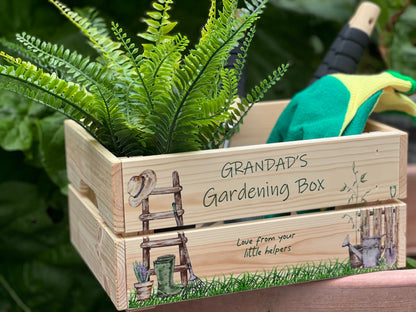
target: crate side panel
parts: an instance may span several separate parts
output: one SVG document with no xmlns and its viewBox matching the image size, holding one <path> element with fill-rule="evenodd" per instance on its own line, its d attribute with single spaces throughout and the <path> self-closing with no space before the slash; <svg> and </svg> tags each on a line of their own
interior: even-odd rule
<svg viewBox="0 0 416 312">
<path fill-rule="evenodd" d="M 399 184 L 399 194 L 398 198 L 403 199 L 407 197 L 407 175 L 408 153 L 408 133 L 405 132 L 385 124 L 372 120 L 368 120 L 366 126 L 365 131 L 373 131 L 394 132 L 400 135 L 399 161 L 399 175 L 400 179 Z"/>
<path fill-rule="evenodd" d="M 100 214 L 111 229 L 112 227 L 116 233 L 125 231 L 124 222 L 123 195 L 121 183 L 121 163 L 119 159 L 112 154 L 94 139 L 83 129 L 73 121 L 65 121 L 65 134 L 66 154 L 67 172 L 69 181 L 78 191 L 83 193 L 92 190 Z"/>
<path fill-rule="evenodd" d="M 202 280 L 223 276 L 228 277 L 232 274 L 235 278 L 242 273 L 248 272 L 252 273 L 283 269 L 287 266 L 317 265 L 324 262 L 326 267 L 333 265 L 336 261 L 349 264 L 349 246 L 344 246 L 348 236 L 348 243 L 355 245 L 360 242 L 360 228 L 365 215 L 371 215 L 371 227 L 373 223 L 374 210 L 386 208 L 382 206 L 373 206 L 320 213 L 316 213 L 235 224 L 217 227 L 184 231 L 189 258 L 194 274 Z M 143 260 L 141 249 L 144 241 L 164 240 L 177 237 L 174 232 L 126 239 L 126 258 L 127 264 Z M 176 255 L 176 265 L 180 265 L 180 259 L 177 246 L 151 248 L 150 253 L 151 268 L 158 257 L 170 254 Z M 127 265 L 127 289 L 132 291 L 135 278 L 131 268 Z M 399 217 L 394 224 L 400 237 L 405 235 L 405 222 Z M 399 239 L 398 254 L 396 260 L 399 267 L 405 266 L 400 259 L 403 255 L 405 243 Z M 405 204 L 395 201 L 393 205 L 386 205 L 405 212 Z M 384 256 L 382 252 L 377 255 L 380 264 Z M 175 274 L 175 282 L 180 282 L 179 273 Z M 157 276 L 152 275 L 151 278 L 157 286 Z M 382 237 L 380 243 L 383 250 L 385 243 Z M 385 269 L 389 267 L 380 267 L 376 264 L 379 269 Z M 356 269 L 360 272 L 362 265 Z M 387 230 L 383 227 L 382 234 Z"/>
<path fill-rule="evenodd" d="M 278 118 L 289 102 L 289 100 L 282 100 L 280 101 L 268 101 L 256 103 L 244 119 L 244 123 L 240 127 L 239 132 L 233 135 L 230 144 L 231 147 L 252 145 L 259 144 L 264 144 L 267 140 Z"/>
<path fill-rule="evenodd" d="M 131 195 L 127 191 L 127 186 L 132 177 L 140 174 L 148 169 L 153 170 L 157 177 L 155 189 L 172 186 L 172 172 L 177 171 L 180 178 L 182 204 L 184 212 L 183 217 L 184 224 L 188 225 L 296 211 L 389 199 L 398 198 L 400 193 L 399 160 L 400 135 L 393 132 L 378 132 L 354 136 L 272 144 L 267 144 L 218 150 L 124 159 L 122 163 L 127 232 L 135 232 L 143 230 L 143 225 L 139 217 L 142 213 L 142 205 L 130 205 Z M 149 195 L 149 212 L 154 213 L 172 210 L 173 195 Z M 156 229 L 176 226 L 175 218 L 170 218 L 150 221 L 150 229 Z"/>
<path fill-rule="evenodd" d="M 87 198 L 83 196 L 74 188 L 70 184 L 69 189 L 69 204 L 71 241 L 85 262 L 113 302 L 117 309 L 122 310 L 127 308 L 126 274 L 125 261 L 125 242 L 113 235 L 95 210 L 94 206 Z"/>
</svg>

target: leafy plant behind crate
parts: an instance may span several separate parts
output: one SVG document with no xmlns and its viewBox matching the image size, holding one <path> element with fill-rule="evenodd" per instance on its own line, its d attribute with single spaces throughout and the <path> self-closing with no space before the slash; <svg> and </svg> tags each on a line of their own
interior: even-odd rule
<svg viewBox="0 0 416 312">
<path fill-rule="evenodd" d="M 158 0 L 153 3 L 154 11 L 148 12 L 145 21 L 148 27 L 146 32 L 137 34 L 149 42 L 142 45 L 141 52 L 118 24 L 113 22 L 111 28 L 117 40 L 113 41 L 102 19 L 95 15 L 83 16 L 73 11 L 58 1 L 50 0 L 66 17 L 82 31 L 100 55 L 95 61 L 57 45 L 42 41 L 25 33 L 16 35 L 19 45 L 2 40 L 6 47 L 29 61 L 23 61 L 4 52 L 0 55 L 9 65 L 0 65 L 0 87 L 11 91 L 53 108 L 79 123 L 99 141 L 117 156 L 150 155 L 213 148 L 217 148 L 234 133 L 253 104 L 261 99 L 266 91 L 280 79 L 287 70 L 288 65 L 283 65 L 248 92 L 247 96 L 234 106 L 237 98 L 237 87 L 249 46 L 255 32 L 254 23 L 263 11 L 267 0 L 251 0 L 246 2 L 246 7 L 237 10 L 237 0 L 224 0 L 222 10 L 217 10 L 216 1 L 212 0 L 208 21 L 203 28 L 200 40 L 192 49 L 188 50 L 188 39 L 180 34 L 169 35 L 177 23 L 169 21 L 169 11 L 173 0 Z M 237 45 L 246 33 L 235 69 L 225 69 L 230 50 Z"/>
</svg>

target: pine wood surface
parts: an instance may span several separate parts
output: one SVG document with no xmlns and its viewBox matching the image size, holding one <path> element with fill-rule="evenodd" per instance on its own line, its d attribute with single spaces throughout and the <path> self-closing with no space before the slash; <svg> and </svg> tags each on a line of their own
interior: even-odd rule
<svg viewBox="0 0 416 312">
<path fill-rule="evenodd" d="M 125 243 L 123 239 L 114 235 L 99 215 L 95 205 L 84 195 L 80 193 L 71 185 L 69 185 L 68 193 L 69 199 L 70 236 L 71 242 L 78 251 L 83 259 L 106 292 L 118 310 L 126 309 L 128 304 L 128 298 L 126 294 L 126 278 Z"/>
<path fill-rule="evenodd" d="M 100 214 L 108 225 L 117 233 L 125 231 L 124 223 L 123 193 L 121 175 L 121 161 L 100 144 L 80 126 L 71 120 L 65 120 L 65 135 L 66 157 L 67 173 L 70 183 L 79 191 L 84 193 L 89 192 L 93 201 L 97 202 Z"/>
<path fill-rule="evenodd" d="M 351 243 L 355 241 L 356 233 L 346 215 L 354 217 L 358 211 L 361 216 L 368 215 L 369 220 L 374 220 L 376 209 L 395 209 L 394 225 L 390 228 L 396 228 L 394 241 L 398 249 L 398 267 L 405 266 L 405 244 L 406 206 L 398 201 L 393 201 L 375 206 L 366 206 L 350 209 L 344 209 L 230 224 L 204 228 L 128 237 L 124 237 L 113 234 L 99 215 L 95 206 L 85 194 L 81 194 L 70 185 L 69 192 L 70 207 L 71 240 L 118 309 L 126 309 L 129 292 L 133 290 L 133 286 L 136 281 L 133 270 L 133 261 L 143 261 L 143 247 L 151 247 L 149 254 L 150 264 L 153 271 L 153 262 L 159 255 L 176 254 L 177 273 L 175 273 L 175 281 L 180 282 L 179 270 L 187 267 L 179 266 L 180 256 L 178 252 L 179 239 L 178 234 L 183 232 L 195 275 L 201 278 L 258 271 L 269 270 L 276 266 L 292 265 L 333 260 L 345 261 L 348 257 L 348 248 L 341 246 L 347 234 L 351 237 Z M 370 235 L 378 233 L 373 222 L 367 220 L 371 228 L 364 232 Z M 382 225 L 382 234 L 387 231 L 386 225 Z M 157 278 L 151 277 L 154 281 L 154 285 L 157 286 Z"/>
<path fill-rule="evenodd" d="M 372 132 L 352 136 L 270 144 L 259 144 L 270 131 L 279 113 L 287 105 L 287 101 L 256 103 L 238 134 L 231 141 L 233 148 L 163 155 L 125 158 L 116 158 L 94 140 L 73 122 L 66 122 L 68 172 L 69 180 L 78 190 L 90 189 L 93 201 L 97 201 L 100 214 L 115 233 L 135 233 L 141 230 L 140 207 L 130 207 L 127 183 L 131 178 L 147 169 L 155 170 L 157 177 L 157 188 L 172 187 L 172 171 L 178 171 L 181 183 L 185 225 L 189 225 L 287 212 L 342 205 L 361 201 L 361 197 L 350 200 L 349 195 L 340 191 L 344 184 L 351 185 L 356 178 L 352 171 L 354 165 L 360 177 L 365 173 L 359 192 L 368 202 L 406 197 L 406 176 L 401 174 L 406 168 L 407 135 L 403 132 L 371 122 L 369 128 Z M 149 196 L 149 213 L 155 213 L 171 211 L 172 195 L 154 195 Z M 176 225 L 174 219 L 150 221 L 150 229 L 168 228 Z M 268 196 L 264 194 L 272 187 L 281 194 Z M 273 162 L 273 170 L 264 170 Z M 249 145 L 242 146 L 245 136 Z M 240 190 L 244 196 L 238 199 Z M 254 192 L 248 194 L 252 187 Z"/>
</svg>

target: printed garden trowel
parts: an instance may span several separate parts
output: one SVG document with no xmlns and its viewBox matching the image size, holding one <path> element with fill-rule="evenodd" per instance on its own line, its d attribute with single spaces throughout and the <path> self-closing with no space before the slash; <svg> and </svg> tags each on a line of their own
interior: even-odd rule
<svg viewBox="0 0 416 312">
<path fill-rule="evenodd" d="M 380 9 L 376 4 L 369 2 L 364 2 L 359 5 L 356 11 L 347 24 L 345 24 L 332 44 L 329 50 L 325 56 L 321 64 L 315 72 L 313 77 L 309 84 L 311 84 L 323 76 L 328 74 L 339 73 L 351 74 L 355 72 L 359 62 L 365 50 L 369 43 L 371 34 L 380 13 Z"/>
</svg>

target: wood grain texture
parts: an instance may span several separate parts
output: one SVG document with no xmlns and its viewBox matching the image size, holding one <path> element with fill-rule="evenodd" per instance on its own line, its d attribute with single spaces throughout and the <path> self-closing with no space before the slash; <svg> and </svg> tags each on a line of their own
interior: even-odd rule
<svg viewBox="0 0 416 312">
<path fill-rule="evenodd" d="M 79 252 L 83 259 L 106 292 L 111 299 L 117 309 L 122 310 L 127 308 L 128 300 L 126 287 L 125 246 L 124 240 L 114 235 L 97 212 L 95 206 L 89 200 L 70 185 L 69 188 L 69 209 L 71 242 Z"/>
<path fill-rule="evenodd" d="M 115 233 L 125 232 L 124 223 L 123 194 L 121 175 L 121 161 L 106 149 L 74 121 L 65 120 L 65 134 L 66 156 L 67 172 L 69 181 L 78 191 L 86 193 L 89 192 L 96 202 L 100 214 L 107 224 L 112 228 Z"/>
<path fill-rule="evenodd" d="M 290 101 L 288 100 L 283 100 L 279 101 L 267 101 L 254 104 L 252 108 L 245 118 L 243 123 L 240 127 L 240 131 L 232 136 L 230 143 L 230 147 L 264 144 L 267 140 L 280 115 Z"/>
<path fill-rule="evenodd" d="M 151 169 L 156 172 L 158 181 L 157 187 L 166 187 L 172 185 L 171 176 L 172 171 L 178 171 L 181 180 L 184 215 L 184 224 L 188 225 L 250 217 L 335 206 L 362 202 L 364 200 L 369 202 L 399 197 L 401 191 L 399 165 L 400 134 L 393 132 L 376 132 L 353 136 L 271 144 L 254 145 L 226 149 L 144 157 L 138 159 L 132 158 L 122 160 L 123 181 L 127 181 L 142 170 Z M 128 205 L 128 196 L 125 192 L 126 232 L 141 230 L 139 210 Z M 149 209 L 151 213 L 169 210 L 173 200 L 172 196 L 149 196 Z M 175 226 L 174 220 L 165 219 L 152 221 L 149 228 L 157 229 Z M 345 185 L 352 186 L 357 178 L 362 180 L 350 191 L 340 191 Z"/>
<path fill-rule="evenodd" d="M 139 217 L 141 208 L 129 206 L 128 181 L 148 168 L 157 173 L 157 190 L 172 188 L 172 171 L 178 171 L 182 187 L 183 215 L 184 225 L 189 225 L 312 209 L 356 203 L 365 200 L 369 202 L 406 197 L 406 178 L 403 174 L 406 168 L 407 134 L 376 122 L 368 122 L 366 133 L 360 135 L 271 144 L 258 144 L 265 142 L 278 116 L 289 101 L 271 101 L 256 104 L 241 127 L 239 134 L 232 138 L 231 148 L 175 154 L 125 158 L 117 158 L 106 150 L 74 122 L 66 122 L 66 135 L 68 176 L 71 182 L 79 191 L 94 194 L 100 214 L 115 233 L 135 233 L 143 230 Z M 149 213 L 171 212 L 173 197 L 156 191 L 149 198 Z M 149 230 L 168 228 L 176 225 L 173 218 L 150 221 Z M 362 177 L 360 187 L 351 198 L 352 192 L 340 192 L 345 183 L 349 186 Z"/>
<path fill-rule="evenodd" d="M 398 210 L 400 216 L 393 226 L 397 228 L 398 244 L 398 267 L 405 267 L 406 247 L 405 236 L 406 222 L 405 215 L 406 205 L 398 201 L 393 201 L 382 205 L 370 206 L 314 213 L 308 213 L 300 215 L 229 224 L 192 230 L 185 230 L 184 234 L 187 240 L 187 246 L 195 275 L 201 278 L 210 278 L 230 274 L 237 275 L 244 272 L 261 272 L 278 266 L 279 268 L 313 262 L 317 264 L 323 261 L 348 261 L 348 248 L 341 245 L 348 234 L 352 244 L 356 244 L 355 239 L 356 233 L 348 216 L 354 217 L 358 212 L 363 219 L 366 215 L 370 223 L 370 212 L 372 224 L 374 212 L 379 209 L 385 210 L 392 207 Z M 175 232 L 170 232 L 138 237 L 132 237 L 126 238 L 126 256 L 127 268 L 136 260 L 140 260 L 142 255 L 138 246 L 142 245 L 144 239 L 152 241 L 161 241 L 176 238 Z M 178 263 L 178 248 L 173 246 L 150 250 L 150 264 L 159 256 L 167 254 L 176 254 Z M 132 289 L 135 278 L 131 269 L 127 274 L 127 290 Z M 372 225 L 368 235 L 372 235 L 374 230 Z M 386 240 L 381 239 L 381 245 L 386 244 Z M 387 231 L 384 226 L 383 234 Z M 178 275 L 175 280 L 180 281 Z"/>
<path fill-rule="evenodd" d="M 135 278 L 132 265 L 134 261 L 143 261 L 143 247 L 150 247 L 147 257 L 151 272 L 153 272 L 153 261 L 160 256 L 170 254 L 176 255 L 175 282 L 181 281 L 180 272 L 187 267 L 180 263 L 181 251 L 178 235 L 183 233 L 193 270 L 196 276 L 202 279 L 231 274 L 237 275 L 243 272 L 260 272 L 278 267 L 333 261 L 346 261 L 348 257 L 348 248 L 341 246 L 347 234 L 354 240 L 357 227 L 353 228 L 348 216 L 365 215 L 371 220 L 378 210 L 393 209 L 400 212 L 391 228 L 398 232 L 398 265 L 402 268 L 405 264 L 405 239 L 405 204 L 395 200 L 375 206 L 357 206 L 356 208 L 336 210 L 228 224 L 219 226 L 130 237 L 125 237 L 114 235 L 97 212 L 92 202 L 86 197 L 70 186 L 70 218 L 72 242 L 111 298 L 118 309 L 125 309 L 129 294 L 134 288 Z M 152 276 L 155 288 L 157 284 L 156 276 Z M 387 230 L 383 225 L 382 233 Z"/>
</svg>

